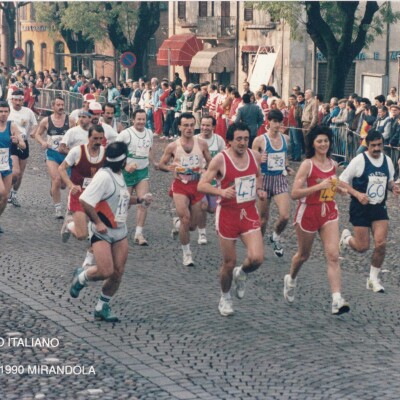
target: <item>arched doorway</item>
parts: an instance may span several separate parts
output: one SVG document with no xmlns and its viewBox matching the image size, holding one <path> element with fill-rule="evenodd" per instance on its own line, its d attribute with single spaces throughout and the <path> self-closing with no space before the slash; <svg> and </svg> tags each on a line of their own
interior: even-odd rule
<svg viewBox="0 0 400 400">
<path fill-rule="evenodd" d="M 26 61 L 25 62 L 28 69 L 35 69 L 34 66 L 34 43 L 31 41 L 27 41 L 25 45 L 25 55 L 26 53 L 25 59 Z"/>
<path fill-rule="evenodd" d="M 61 55 L 57 53 L 61 53 L 63 54 L 65 51 L 65 47 L 63 42 L 59 41 L 57 41 L 54 46 L 54 61 L 55 69 L 60 73 L 65 66 L 65 61 L 64 56 L 65 55 Z"/>
<path fill-rule="evenodd" d="M 47 47 L 46 43 L 41 43 L 40 47 L 41 51 L 40 58 L 41 65 L 41 69 L 42 71 L 47 68 Z"/>
</svg>

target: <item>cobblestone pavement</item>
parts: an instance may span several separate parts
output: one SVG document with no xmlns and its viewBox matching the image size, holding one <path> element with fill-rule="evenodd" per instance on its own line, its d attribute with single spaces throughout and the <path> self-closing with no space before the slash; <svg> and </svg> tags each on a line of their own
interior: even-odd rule
<svg viewBox="0 0 400 400">
<path fill-rule="evenodd" d="M 281 260 L 273 255 L 271 247 L 266 245 L 266 259 L 262 268 L 250 277 L 244 300 L 234 300 L 235 316 L 222 318 L 217 311 L 219 297 L 218 268 L 220 257 L 211 218 L 208 229 L 209 245 L 197 246 L 197 234 L 191 236 L 195 267 L 182 267 L 180 245 L 170 237 L 170 202 L 166 192 L 171 177 L 161 172 L 152 172 L 152 188 L 155 198 L 145 230 L 150 246 L 146 248 L 135 247 L 131 242 L 126 272 L 121 287 L 113 302 L 113 309 L 123 320 L 117 324 L 94 322 L 92 314 L 99 293 L 100 283 L 84 289 L 78 299 L 70 299 L 68 292 L 72 272 L 83 260 L 85 244 L 72 239 L 66 244 L 61 243 L 59 232 L 62 223 L 55 220 L 49 194 L 49 184 L 42 154 L 33 144 L 31 160 L 20 191 L 21 208 L 8 207 L 0 222 L 6 233 L 0 236 L 0 314 L 0 399 L 9 399 L 308 399 L 398 399 L 400 391 L 398 376 L 400 364 L 399 295 L 399 268 L 397 228 L 399 222 L 398 205 L 392 198 L 390 213 L 392 219 L 387 258 L 383 278 L 386 294 L 375 294 L 365 289 L 370 252 L 361 255 L 343 254 L 343 293 L 352 306 L 350 314 L 334 317 L 330 314 L 331 302 L 320 240 L 316 241 L 313 256 L 300 273 L 296 300 L 292 306 L 285 305 L 282 294 L 282 283 L 296 246 L 293 227 L 289 226 L 284 235 L 285 255 Z M 55 347 L 27 347 L 34 338 L 49 338 L 58 341 Z M 341 227 L 347 225 L 348 198 L 340 199 Z M 61 367 L 58 374 L 41 369 L 40 365 Z M 155 146 L 159 156 L 165 144 L 157 142 Z M 133 230 L 134 208 L 130 213 L 130 225 Z M 239 257 L 243 256 L 243 246 L 239 245 Z M 17 371 L 6 366 L 20 366 Z"/>
</svg>

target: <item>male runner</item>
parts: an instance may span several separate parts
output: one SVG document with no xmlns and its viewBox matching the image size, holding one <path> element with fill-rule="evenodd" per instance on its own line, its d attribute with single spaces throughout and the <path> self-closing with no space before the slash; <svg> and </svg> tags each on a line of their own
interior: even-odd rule
<svg viewBox="0 0 400 400">
<path fill-rule="evenodd" d="M 340 241 L 340 248 L 347 247 L 361 253 L 367 251 L 370 246 L 370 229 L 372 233 L 375 245 L 371 261 L 370 272 L 366 287 L 374 292 L 384 292 L 379 276 L 385 256 L 389 221 L 386 204 L 388 190 L 392 190 L 396 196 L 400 191 L 394 183 L 394 167 L 390 158 L 383 153 L 383 135 L 376 130 L 371 129 L 366 136 L 367 151 L 356 156 L 351 162 L 339 178 L 343 183 L 343 187 L 351 194 L 350 212 L 350 222 L 354 227 L 354 237 L 348 229 L 343 230 Z"/>
<path fill-rule="evenodd" d="M 17 207 L 21 206 L 17 197 L 17 192 L 22 182 L 23 175 L 26 167 L 29 155 L 29 151 L 28 136 L 34 137 L 36 129 L 38 124 L 35 115 L 32 110 L 26 107 L 23 107 L 24 95 L 23 90 L 17 90 L 12 93 L 11 100 L 11 108 L 8 120 L 13 121 L 16 125 L 26 146 L 24 149 L 18 148 L 16 144 L 13 143 L 11 147 L 11 155 L 13 168 L 12 169 L 12 187 L 8 201 Z"/>
<path fill-rule="evenodd" d="M 197 186 L 203 166 L 208 165 L 211 159 L 207 143 L 203 140 L 194 135 L 195 125 L 195 119 L 192 113 L 182 113 L 178 119 L 178 128 L 182 136 L 168 145 L 165 150 L 159 164 L 159 169 L 166 172 L 174 172 L 174 179 L 170 192 L 172 195 L 180 222 L 179 233 L 180 240 L 183 252 L 183 266 L 190 266 L 194 265 L 190 248 L 190 235 L 189 231 L 193 231 L 197 228 L 199 220 L 201 216 L 201 201 L 204 195 L 197 190 Z"/>
<path fill-rule="evenodd" d="M 57 219 L 62 219 L 63 215 L 61 209 L 61 191 L 62 183 L 58 168 L 65 158 L 65 154 L 59 152 L 60 143 L 63 137 L 70 127 L 74 126 L 74 120 L 68 117 L 64 110 L 64 99 L 60 97 L 56 97 L 52 102 L 53 114 L 47 117 L 43 118 L 38 127 L 35 137 L 42 147 L 42 149 L 46 150 L 46 164 L 51 180 L 51 194 L 55 208 L 55 214 Z M 47 133 L 47 141 L 42 137 Z"/>
<path fill-rule="evenodd" d="M 88 143 L 88 130 L 92 123 L 92 115 L 88 111 L 80 110 L 79 113 L 78 125 L 71 128 L 66 132 L 62 138 L 61 142 L 58 149 L 59 153 L 68 154 L 69 150 L 76 146 Z"/>
<path fill-rule="evenodd" d="M 128 147 L 128 155 L 127 166 L 122 172 L 130 194 L 135 190 L 138 197 L 143 198 L 149 193 L 149 166 L 150 162 L 155 166 L 152 149 L 153 143 L 153 132 L 149 129 L 145 128 L 146 122 L 146 111 L 142 109 L 136 109 L 132 115 L 133 125 L 120 133 L 116 140 L 120 142 L 124 142 Z M 143 230 L 147 214 L 147 207 L 142 206 L 137 208 L 136 213 L 136 228 L 134 242 L 141 246 L 147 246 L 148 243 L 143 234 Z"/>
<path fill-rule="evenodd" d="M 10 113 L 10 105 L 5 101 L 0 101 L 0 217 L 6 208 L 8 196 L 11 188 L 12 178 L 12 170 L 11 147 L 14 145 L 23 150 L 26 148 L 26 144 L 21 135 L 16 125 L 12 122 L 7 120 Z M 0 233 L 4 233 L 3 229 L 0 226 Z"/>
<path fill-rule="evenodd" d="M 282 257 L 284 253 L 283 247 L 280 242 L 280 237 L 288 222 L 290 215 L 290 198 L 288 192 L 288 187 L 287 174 L 293 172 L 288 166 L 288 146 L 285 136 L 280 133 L 282 127 L 283 115 L 281 111 L 277 110 L 271 110 L 268 115 L 269 127 L 268 132 L 254 139 L 252 149 L 262 155 L 261 171 L 263 178 L 263 190 L 267 192 L 267 198 L 263 200 L 258 199 L 257 206 L 261 219 L 261 230 L 264 237 L 268 223 L 271 199 L 273 198 L 278 208 L 279 217 L 275 224 L 274 229 L 269 238 L 269 242 L 272 243 L 275 256 Z"/>
<path fill-rule="evenodd" d="M 216 213 L 216 227 L 219 237 L 223 260 L 220 271 L 221 297 L 218 308 L 221 316 L 229 316 L 234 313 L 230 291 L 233 279 L 235 286 L 235 292 L 239 300 L 243 298 L 245 291 L 245 285 L 248 273 L 255 271 L 262 264 L 264 256 L 263 242 L 260 227 L 260 221 L 256 206 L 256 197 L 266 198 L 266 193 L 262 187 L 262 177 L 259 167 L 261 156 L 248 148 L 250 137 L 250 130 L 246 124 L 238 122 L 231 125 L 227 131 L 226 138 L 230 147 L 215 156 L 199 182 L 198 189 L 204 193 L 220 196 L 219 202 Z M 247 255 L 241 266 L 236 267 L 236 240 L 240 237 L 246 248 Z M 211 184 L 215 178 L 220 184 L 216 187 Z"/>
</svg>

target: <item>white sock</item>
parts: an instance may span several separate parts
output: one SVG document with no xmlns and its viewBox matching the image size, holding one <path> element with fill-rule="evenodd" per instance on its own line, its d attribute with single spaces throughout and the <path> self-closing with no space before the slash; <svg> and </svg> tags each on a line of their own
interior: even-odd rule
<svg viewBox="0 0 400 400">
<path fill-rule="evenodd" d="M 239 275 L 243 276 L 248 274 L 244 271 L 243 272 L 243 267 L 242 265 L 238 267 L 239 269 Z"/>
<path fill-rule="evenodd" d="M 221 291 L 221 297 L 225 299 L 226 300 L 227 300 L 231 299 L 231 295 L 229 290 L 227 293 L 225 293 Z"/>
<path fill-rule="evenodd" d="M 61 210 L 61 204 L 59 203 L 55 203 L 54 205 L 56 210 Z"/>
<path fill-rule="evenodd" d="M 293 279 L 292 278 L 290 274 L 289 275 L 289 284 L 291 285 L 295 285 L 297 281 L 297 278 Z"/>
<path fill-rule="evenodd" d="M 199 237 L 201 234 L 207 235 L 206 234 L 206 228 L 198 228 Z"/>
<path fill-rule="evenodd" d="M 190 244 L 186 244 L 188 245 L 182 245 L 182 249 L 184 254 L 187 254 L 191 252 L 190 249 Z"/>
<path fill-rule="evenodd" d="M 83 267 L 90 266 L 95 264 L 95 259 L 93 253 L 92 253 L 89 251 L 87 251 L 84 262 L 83 263 Z"/>
<path fill-rule="evenodd" d="M 176 229 L 179 230 L 180 228 L 180 219 L 178 219 L 180 218 L 176 219 L 174 224 Z"/>
<path fill-rule="evenodd" d="M 349 236 L 347 236 L 344 240 L 345 245 L 348 246 L 349 246 L 349 242 L 352 237 L 350 234 Z"/>
<path fill-rule="evenodd" d="M 11 195 L 11 197 L 15 197 L 17 194 L 17 190 L 11 189 L 11 193 L 10 191 Z"/>
<path fill-rule="evenodd" d="M 333 301 L 334 302 L 338 301 L 341 297 L 341 293 L 339 292 L 334 292 L 336 293 L 332 293 L 332 297 Z"/>
<path fill-rule="evenodd" d="M 78 277 L 79 283 L 83 285 L 87 283 L 88 281 L 87 274 L 86 276 L 86 271 L 84 271 L 80 273 Z"/>
<path fill-rule="evenodd" d="M 370 279 L 378 280 L 376 279 L 378 279 L 379 271 L 380 273 L 380 268 L 377 268 L 371 265 L 370 272 Z"/>
<path fill-rule="evenodd" d="M 110 301 L 112 297 L 111 296 L 107 296 L 102 293 L 101 292 L 100 298 L 99 296 L 98 303 L 96 305 L 95 310 L 97 311 L 101 311 L 103 307 L 104 304 L 108 304 Z"/>
<path fill-rule="evenodd" d="M 143 230 L 143 227 L 139 226 L 136 226 L 136 228 L 135 235 L 142 234 Z"/>
<path fill-rule="evenodd" d="M 276 234 L 276 233 L 274 230 L 272 236 L 273 241 L 279 241 L 280 239 L 280 235 Z"/>
<path fill-rule="evenodd" d="M 74 227 L 74 222 L 72 221 L 67 224 L 67 228 L 70 232 Z"/>
</svg>

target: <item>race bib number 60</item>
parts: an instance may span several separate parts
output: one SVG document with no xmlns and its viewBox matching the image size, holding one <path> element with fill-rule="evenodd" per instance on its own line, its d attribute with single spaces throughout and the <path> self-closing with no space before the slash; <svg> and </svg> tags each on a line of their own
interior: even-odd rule
<svg viewBox="0 0 400 400">
<path fill-rule="evenodd" d="M 247 176 L 235 178 L 236 199 L 237 203 L 242 203 L 255 200 L 256 198 L 256 176 L 254 175 Z"/>
<path fill-rule="evenodd" d="M 369 176 L 368 178 L 367 195 L 369 199 L 369 204 L 379 204 L 384 201 L 385 195 L 386 193 L 387 177 L 377 176 Z"/>
</svg>

